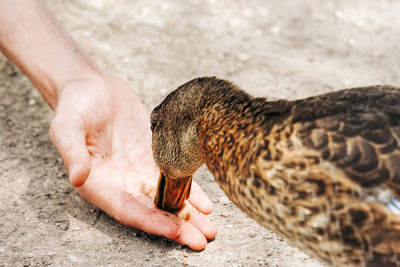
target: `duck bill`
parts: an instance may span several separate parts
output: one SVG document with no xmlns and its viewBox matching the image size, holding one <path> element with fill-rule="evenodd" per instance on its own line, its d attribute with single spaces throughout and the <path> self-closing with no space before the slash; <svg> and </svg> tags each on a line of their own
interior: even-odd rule
<svg viewBox="0 0 400 267">
<path fill-rule="evenodd" d="M 160 171 L 160 176 L 158 181 L 157 190 L 154 202 L 157 207 L 167 211 L 174 212 L 180 210 L 184 205 L 184 201 L 189 198 L 191 189 L 192 180 L 192 176 L 190 176 L 179 178 L 170 178 L 166 176 Z"/>
</svg>

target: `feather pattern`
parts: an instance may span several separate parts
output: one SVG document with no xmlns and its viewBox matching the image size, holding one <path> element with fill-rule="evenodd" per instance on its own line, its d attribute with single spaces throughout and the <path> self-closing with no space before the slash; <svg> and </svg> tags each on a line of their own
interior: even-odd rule
<svg viewBox="0 0 400 267">
<path fill-rule="evenodd" d="M 387 208 L 391 198 L 400 196 L 400 90 L 390 86 L 377 86 L 348 89 L 327 94 L 293 101 L 268 101 L 263 98 L 253 98 L 230 82 L 214 78 L 198 78 L 180 87 L 153 111 L 152 117 L 153 133 L 153 149 L 162 143 L 173 142 L 161 137 L 167 128 L 175 134 L 175 146 L 168 146 L 171 150 L 188 152 L 184 143 L 179 141 L 183 132 L 182 125 L 196 125 L 192 141 L 199 153 L 218 183 L 233 203 L 256 221 L 289 240 L 304 251 L 326 263 L 335 266 L 400 266 L 400 216 Z M 163 162 L 162 155 L 155 153 L 156 163 Z M 181 166 L 178 159 L 174 166 Z"/>
</svg>

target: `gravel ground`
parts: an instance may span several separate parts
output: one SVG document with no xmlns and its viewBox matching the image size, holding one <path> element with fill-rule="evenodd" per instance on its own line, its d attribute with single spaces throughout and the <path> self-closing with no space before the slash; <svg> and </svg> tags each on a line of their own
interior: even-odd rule
<svg viewBox="0 0 400 267">
<path fill-rule="evenodd" d="M 47 0 L 48 6 L 80 45 L 102 68 L 127 82 L 151 110 L 169 91 L 192 78 L 205 75 L 214 75 L 234 81 L 249 93 L 270 98 L 299 98 L 349 87 L 378 84 L 400 85 L 399 69 L 400 65 L 400 2 L 393 0 L 342 0 L 330 1 L 308 0 L 304 1 L 274 0 L 265 1 L 221 0 L 158 1 L 154 0 L 121 1 L 89 0 Z M 0 199 L 0 266 L 95 266 L 322 266 L 312 259 L 248 218 L 229 202 L 206 169 L 202 168 L 195 177 L 215 203 L 215 211 L 210 218 L 218 225 L 219 233 L 204 251 L 196 252 L 166 239 L 150 235 L 121 225 L 101 211 L 82 200 L 70 185 L 57 152 L 48 140 L 47 133 L 52 112 L 24 76 L 0 56 Z"/>
</svg>

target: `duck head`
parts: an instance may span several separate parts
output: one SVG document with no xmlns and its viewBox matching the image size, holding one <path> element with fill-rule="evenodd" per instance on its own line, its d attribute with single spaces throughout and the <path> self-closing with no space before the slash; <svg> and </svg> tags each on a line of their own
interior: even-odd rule
<svg viewBox="0 0 400 267">
<path fill-rule="evenodd" d="M 152 145 L 153 157 L 160 170 L 160 174 L 155 201 L 156 206 L 165 210 L 172 211 L 177 211 L 184 205 L 184 201 L 189 197 L 191 188 L 192 175 L 202 164 L 202 158 L 197 133 L 198 103 L 201 97 L 194 93 L 199 86 L 195 83 L 189 83 L 180 87 L 167 96 L 163 102 L 152 111 L 151 115 Z"/>
</svg>

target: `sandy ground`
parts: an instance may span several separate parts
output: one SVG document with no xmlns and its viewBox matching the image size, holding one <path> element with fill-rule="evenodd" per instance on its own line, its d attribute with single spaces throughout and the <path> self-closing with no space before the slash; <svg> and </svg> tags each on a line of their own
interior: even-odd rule
<svg viewBox="0 0 400 267">
<path fill-rule="evenodd" d="M 377 84 L 400 85 L 400 2 L 393 0 L 339 0 L 333 1 L 249 0 L 167 1 L 143 0 L 134 1 L 78 0 L 47 0 L 49 7 L 81 46 L 102 68 L 127 82 L 151 110 L 170 90 L 196 76 L 213 75 L 232 80 L 252 94 L 274 98 L 298 98 L 348 87 Z M 215 212 L 210 216 L 219 228 L 219 235 L 204 251 L 196 252 L 168 240 L 125 227 L 81 199 L 70 185 L 57 152 L 48 140 L 47 132 L 52 113 L 27 79 L 4 59 L 0 58 L 0 266 L 40 266 L 44 265 L 89 266 L 230 266 L 322 266 L 242 214 L 227 199 L 204 167 L 195 177 L 215 203 Z"/>
</svg>

